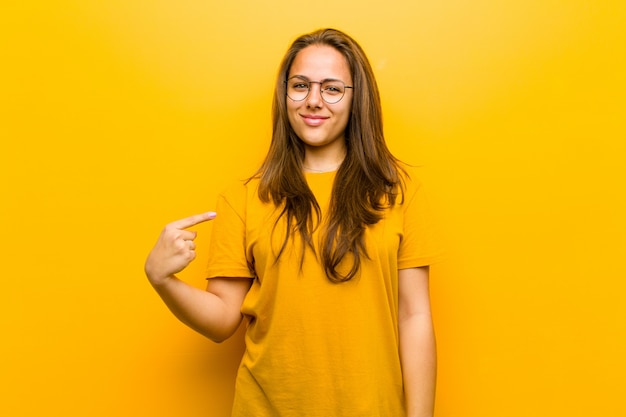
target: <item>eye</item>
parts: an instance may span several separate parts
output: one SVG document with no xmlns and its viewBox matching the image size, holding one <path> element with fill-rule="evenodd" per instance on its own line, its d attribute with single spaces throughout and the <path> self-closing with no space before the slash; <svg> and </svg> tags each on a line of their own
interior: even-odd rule
<svg viewBox="0 0 626 417">
<path fill-rule="evenodd" d="M 324 83 L 322 87 L 322 90 L 327 94 L 331 95 L 335 95 L 342 94 L 344 89 L 342 84 L 335 82 L 331 82 L 329 83 Z"/>
<path fill-rule="evenodd" d="M 308 80 L 301 78 L 303 77 L 295 76 L 288 80 L 288 88 L 293 91 L 303 92 L 308 91 L 309 87 L 309 83 Z"/>
</svg>

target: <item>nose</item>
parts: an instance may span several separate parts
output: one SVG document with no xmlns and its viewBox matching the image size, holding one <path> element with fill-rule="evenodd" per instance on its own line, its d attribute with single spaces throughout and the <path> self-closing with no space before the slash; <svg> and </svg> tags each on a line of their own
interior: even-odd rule
<svg viewBox="0 0 626 417">
<path fill-rule="evenodd" d="M 309 93 L 306 99 L 308 107 L 319 107 L 322 105 L 323 99 L 322 97 L 321 82 L 317 82 L 311 81 L 309 85 L 310 85 L 309 89 Z"/>
</svg>

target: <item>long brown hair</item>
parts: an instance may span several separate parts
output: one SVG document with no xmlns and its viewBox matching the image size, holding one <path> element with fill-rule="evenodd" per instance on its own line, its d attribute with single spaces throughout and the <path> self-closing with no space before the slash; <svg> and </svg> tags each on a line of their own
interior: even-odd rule
<svg viewBox="0 0 626 417">
<path fill-rule="evenodd" d="M 383 136 L 382 113 L 379 92 L 373 72 L 365 53 L 351 37 L 340 31 L 332 29 L 322 29 L 296 38 L 288 50 L 279 69 L 273 101 L 273 132 L 269 151 L 263 163 L 253 178 L 259 178 L 259 198 L 264 202 L 272 202 L 282 209 L 279 217 L 286 216 L 287 229 L 282 246 L 276 256 L 277 261 L 283 252 L 291 235 L 298 233 L 306 245 L 315 251 L 311 235 L 322 219 L 320 207 L 308 186 L 302 170 L 305 148 L 290 125 L 287 114 L 285 81 L 296 56 L 301 50 L 311 45 L 323 45 L 335 48 L 346 58 L 352 75 L 354 91 L 351 114 L 345 132 L 347 154 L 337 173 L 333 187 L 328 215 L 325 221 L 320 250 L 321 261 L 329 280 L 336 282 L 348 281 L 356 275 L 360 267 L 361 257 L 368 257 L 364 242 L 364 233 L 367 226 L 375 224 L 382 218 L 382 212 L 388 205 L 394 205 L 403 188 L 402 177 L 403 169 L 387 147 Z M 352 257 L 352 265 L 344 274 L 337 269 L 345 257 Z M 301 262 L 304 256 L 304 245 Z"/>
</svg>

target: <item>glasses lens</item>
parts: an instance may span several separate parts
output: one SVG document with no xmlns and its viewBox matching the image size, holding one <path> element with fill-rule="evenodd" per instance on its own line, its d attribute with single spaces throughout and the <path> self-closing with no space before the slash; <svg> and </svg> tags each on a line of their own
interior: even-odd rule
<svg viewBox="0 0 626 417">
<path fill-rule="evenodd" d="M 297 77 L 293 77 L 287 81 L 287 94 L 289 98 L 295 101 L 300 101 L 304 100 L 307 96 L 309 91 L 310 86 L 309 82 L 301 78 Z"/>
<path fill-rule="evenodd" d="M 330 104 L 336 103 L 341 100 L 344 94 L 345 90 L 345 86 L 342 81 L 334 80 L 329 80 L 322 83 L 321 88 L 322 96 L 325 101 Z"/>
</svg>

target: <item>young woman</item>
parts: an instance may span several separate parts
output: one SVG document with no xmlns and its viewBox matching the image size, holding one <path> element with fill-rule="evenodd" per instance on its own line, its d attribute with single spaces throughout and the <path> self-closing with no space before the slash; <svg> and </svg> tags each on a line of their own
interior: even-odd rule
<svg viewBox="0 0 626 417">
<path fill-rule="evenodd" d="M 146 262 L 148 279 L 174 314 L 183 322 L 218 343 L 233 334 L 244 317 L 247 324 L 245 352 L 237 376 L 233 416 L 369 416 L 433 416 L 436 366 L 435 342 L 429 302 L 428 267 L 438 255 L 422 189 L 409 170 L 390 154 L 383 137 L 380 99 L 373 72 L 364 52 L 354 40 L 338 30 L 326 29 L 301 36 L 290 46 L 280 68 L 273 104 L 273 136 L 267 157 L 257 173 L 245 182 L 234 184 L 219 196 L 211 241 L 207 291 L 196 289 L 174 276 L 195 258 L 195 233 L 184 229 L 215 217 L 215 213 L 199 214 L 166 226 Z"/>
</svg>

